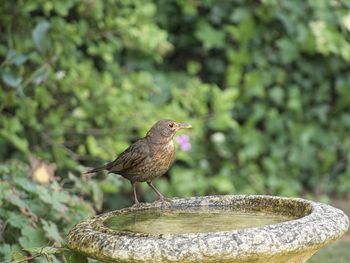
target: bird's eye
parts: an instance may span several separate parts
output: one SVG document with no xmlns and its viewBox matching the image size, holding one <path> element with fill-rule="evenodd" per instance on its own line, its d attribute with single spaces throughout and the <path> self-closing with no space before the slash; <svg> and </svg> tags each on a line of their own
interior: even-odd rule
<svg viewBox="0 0 350 263">
<path fill-rule="evenodd" d="M 169 127 L 172 128 L 174 127 L 174 124 L 173 123 L 169 123 Z"/>
</svg>

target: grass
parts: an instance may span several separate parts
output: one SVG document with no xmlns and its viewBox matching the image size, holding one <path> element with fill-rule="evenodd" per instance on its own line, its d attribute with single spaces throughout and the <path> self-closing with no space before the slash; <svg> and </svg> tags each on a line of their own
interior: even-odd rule
<svg viewBox="0 0 350 263">
<path fill-rule="evenodd" d="M 340 240 L 322 249 L 313 256 L 308 262 L 309 263 L 349 263 L 350 259 L 350 239 L 348 238 L 349 240 Z"/>
</svg>

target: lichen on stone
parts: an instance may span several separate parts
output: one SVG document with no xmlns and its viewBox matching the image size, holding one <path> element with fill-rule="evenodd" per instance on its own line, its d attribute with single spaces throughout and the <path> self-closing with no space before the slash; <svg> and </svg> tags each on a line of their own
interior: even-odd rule
<svg viewBox="0 0 350 263">
<path fill-rule="evenodd" d="M 320 248 L 342 236 L 347 230 L 349 226 L 349 220 L 343 212 L 331 206 L 298 198 L 289 198 L 258 195 L 228 195 L 224 196 L 210 196 L 186 198 L 182 199 L 174 198 L 170 202 L 143 204 L 137 207 L 126 208 L 99 215 L 81 222 L 70 231 L 67 237 L 67 244 L 73 250 L 104 262 L 272 262 L 304 262 Z M 173 234 L 152 234 L 117 231 L 110 229 L 104 225 L 104 221 L 112 216 L 148 209 L 209 209 L 213 207 L 223 209 L 230 209 L 242 212 L 267 212 L 296 218 L 286 222 L 258 227 L 230 231 L 199 233 Z"/>
</svg>

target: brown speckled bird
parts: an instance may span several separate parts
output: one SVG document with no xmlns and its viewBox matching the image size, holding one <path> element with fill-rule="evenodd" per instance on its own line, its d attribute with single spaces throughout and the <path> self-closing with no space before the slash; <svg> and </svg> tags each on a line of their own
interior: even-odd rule
<svg viewBox="0 0 350 263">
<path fill-rule="evenodd" d="M 135 200 L 135 204 L 139 204 L 135 184 L 137 182 L 146 182 L 154 190 L 157 195 L 159 200 L 163 201 L 165 198 L 159 190 L 152 184 L 152 180 L 165 174 L 173 162 L 175 157 L 175 149 L 173 139 L 174 135 L 178 130 L 192 127 L 190 124 L 180 123 L 170 120 L 160 120 L 152 126 L 144 138 L 139 139 L 123 152 L 113 161 L 102 166 L 91 170 L 85 173 L 91 173 L 106 170 L 110 173 L 118 174 L 129 180 L 133 187 L 134 196 Z"/>
</svg>

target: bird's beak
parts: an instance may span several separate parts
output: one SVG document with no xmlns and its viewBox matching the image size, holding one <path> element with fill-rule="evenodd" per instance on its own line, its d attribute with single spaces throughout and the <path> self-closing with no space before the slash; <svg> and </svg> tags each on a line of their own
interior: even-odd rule
<svg viewBox="0 0 350 263">
<path fill-rule="evenodd" d="M 177 129 L 177 130 L 181 129 L 185 129 L 192 128 L 192 125 L 187 123 L 176 123 Z"/>
</svg>

